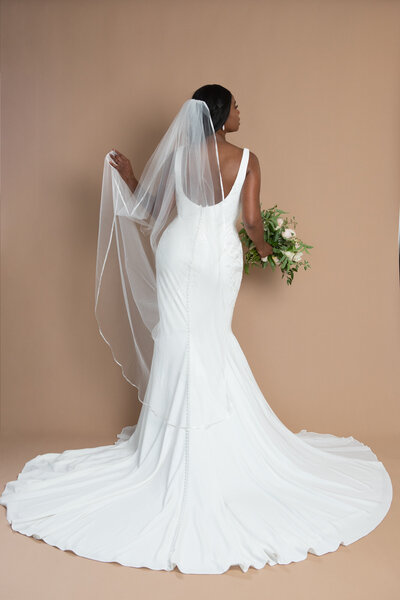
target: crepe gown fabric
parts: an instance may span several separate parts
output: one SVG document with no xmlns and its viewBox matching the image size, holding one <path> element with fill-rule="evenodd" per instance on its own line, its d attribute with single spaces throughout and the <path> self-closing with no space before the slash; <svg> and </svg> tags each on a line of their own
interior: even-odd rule
<svg viewBox="0 0 400 600">
<path fill-rule="evenodd" d="M 224 212 L 225 255 L 221 257 L 227 285 L 224 296 L 209 299 L 217 307 L 223 302 L 225 344 L 226 348 L 228 392 L 233 410 L 229 417 L 206 428 L 188 429 L 171 426 L 143 405 L 136 425 L 124 427 L 115 444 L 39 455 L 27 462 L 16 480 L 7 483 L 0 500 L 7 509 L 7 519 L 14 530 L 90 559 L 158 570 L 172 570 L 176 565 L 182 573 L 220 574 L 237 564 L 245 573 L 250 566 L 259 569 L 267 565 L 286 564 L 307 559 L 307 552 L 319 555 L 337 550 L 340 544 L 349 545 L 373 530 L 385 517 L 392 501 L 392 484 L 386 469 L 369 447 L 353 438 L 306 431 L 292 432 L 278 418 L 270 407 L 257 384 L 244 354 L 231 328 L 231 319 L 243 272 L 242 248 L 235 226 L 239 211 L 241 193 L 250 151 L 245 147 L 235 184 L 223 201 L 206 209 Z M 202 356 L 188 358 L 180 354 L 174 335 L 179 337 L 187 309 L 179 278 L 188 277 L 187 256 L 176 244 L 184 244 L 184 220 L 195 208 L 177 187 L 178 217 L 161 238 L 156 258 L 160 309 L 160 328 L 156 338 L 148 392 L 155 398 L 160 393 L 173 393 L 177 410 L 190 411 L 185 389 L 189 366 L 193 369 Z M 194 259 L 199 267 L 208 258 L 195 253 Z M 177 251 L 182 264 L 173 271 Z M 191 329 L 193 348 L 199 330 Z M 195 293 L 191 299 L 192 317 L 196 308 Z M 212 272 L 211 262 L 201 273 Z M 214 352 L 210 345 L 204 352 Z"/>
</svg>

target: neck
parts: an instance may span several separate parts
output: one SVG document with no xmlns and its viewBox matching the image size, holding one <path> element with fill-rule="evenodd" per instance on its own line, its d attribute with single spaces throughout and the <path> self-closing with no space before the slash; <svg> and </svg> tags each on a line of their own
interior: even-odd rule
<svg viewBox="0 0 400 600">
<path fill-rule="evenodd" d="M 216 140 L 219 141 L 226 141 L 226 138 L 225 140 L 226 133 L 221 130 L 219 130 L 215 133 L 216 137 Z"/>
</svg>

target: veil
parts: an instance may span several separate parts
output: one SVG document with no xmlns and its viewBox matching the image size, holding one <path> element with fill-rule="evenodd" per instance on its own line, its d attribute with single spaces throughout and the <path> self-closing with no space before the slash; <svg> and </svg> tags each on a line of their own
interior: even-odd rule
<svg viewBox="0 0 400 600">
<path fill-rule="evenodd" d="M 209 343 L 213 345 L 213 364 L 206 365 L 201 377 L 214 379 L 219 391 L 216 398 L 199 398 L 191 422 L 182 423 L 182 418 L 173 409 L 173 397 L 152 401 L 147 393 L 153 354 L 160 318 L 157 290 L 157 251 L 162 234 L 173 220 L 184 217 L 185 211 L 180 215 L 180 202 L 186 202 L 191 207 L 187 224 L 191 246 L 189 254 L 196 257 L 198 236 L 202 236 L 202 248 L 207 248 L 207 257 L 215 257 L 211 271 L 214 285 L 222 286 L 219 258 L 222 250 L 221 211 L 208 210 L 224 199 L 215 132 L 208 106 L 204 101 L 190 99 L 185 101 L 160 141 L 144 168 L 136 189 L 132 192 L 119 173 L 108 161 L 111 151 L 106 155 L 104 161 L 97 248 L 95 294 L 95 314 L 100 333 L 111 349 L 114 361 L 119 365 L 126 380 L 138 390 L 138 399 L 163 420 L 176 427 L 195 428 L 207 426 L 225 417 L 229 412 L 229 401 L 226 394 L 224 378 L 224 350 L 221 337 L 211 334 Z M 204 300 L 204 312 L 211 310 Z M 175 185 L 179 176 L 179 191 Z M 218 323 L 219 315 L 212 317 Z"/>
</svg>

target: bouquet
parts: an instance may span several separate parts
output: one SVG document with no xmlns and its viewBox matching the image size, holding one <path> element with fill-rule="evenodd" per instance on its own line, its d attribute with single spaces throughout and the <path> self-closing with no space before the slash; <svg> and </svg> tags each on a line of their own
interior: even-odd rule
<svg viewBox="0 0 400 600">
<path fill-rule="evenodd" d="M 286 284 L 291 285 L 295 273 L 302 265 L 305 271 L 310 265 L 307 260 L 303 259 L 303 251 L 309 254 L 309 249 L 314 247 L 303 243 L 296 235 L 294 228 L 297 224 L 294 217 L 290 219 L 286 218 L 281 218 L 280 215 L 289 213 L 278 209 L 275 204 L 273 207 L 267 210 L 261 210 L 261 213 L 264 226 L 264 240 L 273 247 L 273 253 L 268 256 L 268 260 L 264 262 L 257 250 L 254 243 L 249 237 L 244 227 L 239 232 L 239 236 L 246 249 L 244 260 L 244 271 L 248 275 L 250 265 L 267 269 L 268 263 L 274 271 L 277 266 L 281 268 L 282 278 L 286 275 Z"/>
</svg>

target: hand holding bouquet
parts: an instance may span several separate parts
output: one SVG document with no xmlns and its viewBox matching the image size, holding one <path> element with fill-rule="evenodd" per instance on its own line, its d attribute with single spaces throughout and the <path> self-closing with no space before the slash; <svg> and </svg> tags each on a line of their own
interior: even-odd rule
<svg viewBox="0 0 400 600">
<path fill-rule="evenodd" d="M 291 219 L 279 217 L 287 212 L 278 209 L 276 204 L 271 209 L 265 210 L 261 210 L 261 214 L 264 227 L 264 240 L 273 247 L 273 253 L 268 256 L 268 260 L 264 262 L 257 250 L 254 243 L 249 237 L 244 227 L 239 232 L 239 236 L 246 249 L 244 261 L 244 272 L 248 274 L 250 265 L 259 266 L 266 268 L 269 264 L 274 272 L 276 265 L 280 267 L 282 274 L 282 279 L 286 274 L 288 286 L 292 283 L 294 275 L 302 265 L 305 271 L 310 265 L 307 260 L 303 259 L 303 251 L 309 254 L 308 249 L 314 247 L 303 243 L 296 235 L 294 228 L 297 224 L 292 216 Z"/>
</svg>

